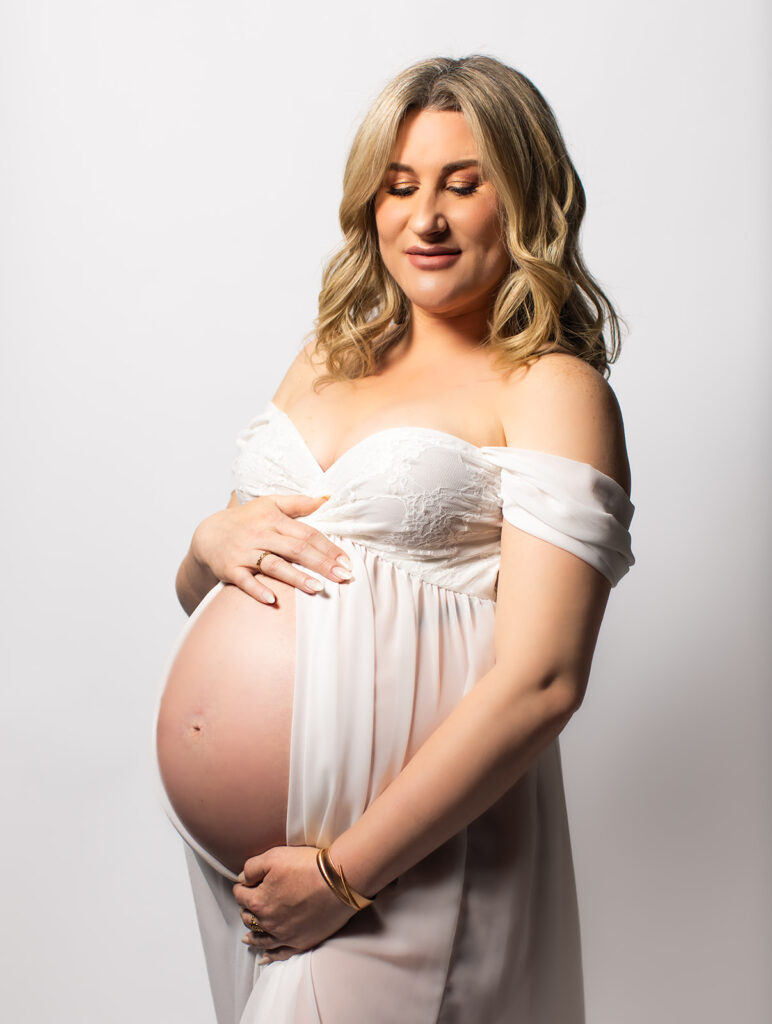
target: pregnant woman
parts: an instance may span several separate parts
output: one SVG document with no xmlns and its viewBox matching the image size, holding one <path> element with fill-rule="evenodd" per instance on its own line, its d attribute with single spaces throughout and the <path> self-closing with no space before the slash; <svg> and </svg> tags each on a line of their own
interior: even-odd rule
<svg viewBox="0 0 772 1024">
<path fill-rule="evenodd" d="M 199 525 L 179 571 L 176 590 L 190 618 L 170 659 L 156 722 L 157 756 L 166 810 L 184 840 L 219 1024 L 467 1024 L 579 1024 L 584 1020 L 578 915 L 557 737 L 582 701 L 609 592 L 632 565 L 630 480 L 621 413 L 605 377 L 619 349 L 618 316 L 582 261 L 577 241 L 586 199 L 551 110 L 529 79 L 490 57 L 425 60 L 407 69 L 385 88 L 358 130 L 347 162 L 340 213 L 344 242 L 325 270 L 314 337 L 302 348 L 270 401 L 239 436 L 231 502 Z"/>
</svg>

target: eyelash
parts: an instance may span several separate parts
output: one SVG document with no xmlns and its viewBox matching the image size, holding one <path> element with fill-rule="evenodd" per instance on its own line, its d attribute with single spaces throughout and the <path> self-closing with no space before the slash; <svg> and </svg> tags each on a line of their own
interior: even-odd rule
<svg viewBox="0 0 772 1024">
<path fill-rule="evenodd" d="M 455 194 L 461 196 L 468 196 L 472 194 L 479 188 L 479 184 L 472 184 L 472 185 L 455 188 L 448 186 L 449 190 Z M 392 186 L 387 190 L 389 194 L 404 197 L 411 195 L 414 190 L 412 186 L 400 189 Z"/>
</svg>

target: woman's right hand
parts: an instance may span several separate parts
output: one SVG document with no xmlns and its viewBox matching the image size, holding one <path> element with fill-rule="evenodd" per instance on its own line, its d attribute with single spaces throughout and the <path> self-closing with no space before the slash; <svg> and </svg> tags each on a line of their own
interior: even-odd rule
<svg viewBox="0 0 772 1024">
<path fill-rule="evenodd" d="M 271 577 L 312 594 L 322 588 L 319 582 L 302 571 L 301 566 L 327 577 L 337 583 L 351 577 L 351 566 L 345 551 L 334 544 L 322 533 L 309 524 L 296 522 L 296 517 L 309 515 L 327 499 L 303 495 L 263 495 L 239 505 L 234 493 L 228 506 L 204 519 L 195 530 L 191 544 L 191 554 L 199 565 L 207 568 L 221 581 L 235 585 L 259 601 L 270 604 L 275 602 L 275 594 L 257 578 Z M 269 552 L 262 560 L 256 576 L 256 561 L 264 550 Z"/>
</svg>

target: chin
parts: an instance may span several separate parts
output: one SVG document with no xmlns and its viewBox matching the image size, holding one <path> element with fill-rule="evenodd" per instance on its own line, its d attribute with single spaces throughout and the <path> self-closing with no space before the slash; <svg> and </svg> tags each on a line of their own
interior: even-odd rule
<svg viewBox="0 0 772 1024">
<path fill-rule="evenodd" d="M 449 316 L 463 313 L 476 306 L 476 300 L 455 296 L 450 297 L 446 296 L 407 295 L 414 307 L 428 314 Z"/>
<path fill-rule="evenodd" d="M 428 282 L 424 287 L 402 288 L 410 302 L 419 308 L 429 311 L 443 311 L 450 307 L 460 306 L 474 298 L 439 282 Z"/>
</svg>

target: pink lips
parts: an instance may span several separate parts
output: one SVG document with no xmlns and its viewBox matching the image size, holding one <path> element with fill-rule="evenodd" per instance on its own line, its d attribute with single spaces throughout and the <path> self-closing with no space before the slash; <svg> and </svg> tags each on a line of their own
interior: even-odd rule
<svg viewBox="0 0 772 1024">
<path fill-rule="evenodd" d="M 461 254 L 459 250 L 454 250 L 447 247 L 437 246 L 433 247 L 414 247 L 405 251 L 411 264 L 421 269 L 434 270 L 446 268 L 456 261 Z"/>
</svg>

